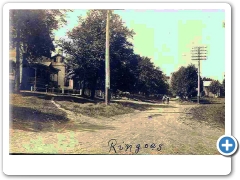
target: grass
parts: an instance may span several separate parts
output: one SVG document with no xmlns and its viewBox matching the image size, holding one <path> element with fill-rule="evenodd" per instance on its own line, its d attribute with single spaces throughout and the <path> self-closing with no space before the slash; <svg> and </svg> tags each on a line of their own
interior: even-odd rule
<svg viewBox="0 0 240 180">
<path fill-rule="evenodd" d="M 78 113 L 82 114 L 86 116 L 93 117 L 106 117 L 108 118 L 117 115 L 125 114 L 134 112 L 135 110 L 132 108 L 126 107 L 121 104 L 116 103 L 112 103 L 108 106 L 107 106 L 103 103 L 96 103 L 98 104 L 92 103 L 87 103 L 81 104 L 72 102 L 64 101 L 57 101 L 57 103 L 61 104 L 62 107 L 68 110 L 70 110 L 76 113 Z"/>
<path fill-rule="evenodd" d="M 81 130 L 86 131 L 84 130 L 94 131 L 97 129 L 112 129 L 112 127 L 98 126 L 90 123 L 88 124 L 76 124 L 68 123 L 69 121 L 67 113 L 57 108 L 51 101 L 54 97 L 54 101 L 61 105 L 61 107 L 74 113 L 96 118 L 101 117 L 105 117 L 109 118 L 118 115 L 128 114 L 137 111 L 142 111 L 150 109 L 154 107 L 165 108 L 169 108 L 173 106 L 162 105 L 145 103 L 120 101 L 118 102 L 111 102 L 109 106 L 106 106 L 103 101 L 96 100 L 96 101 L 91 100 L 84 98 L 79 97 L 61 96 L 54 96 L 50 94 L 40 93 L 24 92 L 20 94 L 10 94 L 10 116 L 11 114 L 10 124 L 13 128 L 28 131 L 38 132 L 39 131 L 47 131 L 58 132 L 62 129 Z"/>
<path fill-rule="evenodd" d="M 54 125 L 59 125 L 68 122 L 67 114 L 57 108 L 48 100 L 37 98 L 34 96 L 23 96 L 20 94 L 10 94 L 10 125 L 14 128 L 22 130 L 31 131 L 36 131 L 47 130 L 51 129 Z"/>
<path fill-rule="evenodd" d="M 200 100 L 200 104 L 224 104 L 225 102 L 225 98 L 220 98 L 206 97 L 201 97 Z M 197 103 L 197 98 L 196 97 L 194 98 L 191 99 L 192 102 Z"/>
<path fill-rule="evenodd" d="M 42 96 L 34 94 L 32 96 L 24 94 L 10 94 L 10 124 L 13 129 L 17 129 L 25 131 L 40 132 L 62 132 L 62 130 L 85 131 L 90 131 L 92 132 L 97 130 L 112 129 L 114 127 L 103 125 L 99 125 L 85 122 L 83 123 L 76 123 L 70 122 L 67 117 L 67 113 L 59 109 L 50 101 L 51 97 L 43 94 Z M 102 110 L 100 106 L 92 109 L 93 103 L 88 103 L 78 104 L 80 103 L 67 102 L 70 104 L 68 108 L 70 107 L 74 110 L 79 109 L 79 105 L 83 105 L 84 114 L 91 114 L 100 110 Z M 110 114 L 107 112 L 117 111 L 123 113 L 127 110 L 123 108 L 115 107 L 111 106 L 111 108 L 108 107 L 103 113 Z"/>
<path fill-rule="evenodd" d="M 201 97 L 200 100 L 200 104 L 224 104 L 225 102 L 225 98 L 217 98 L 205 97 Z M 191 99 L 187 101 L 187 100 L 176 99 L 175 101 L 177 101 L 182 104 L 187 105 L 192 105 L 197 103 L 197 97 L 195 97 L 191 98 Z"/>
<path fill-rule="evenodd" d="M 225 127 L 225 104 L 213 104 L 209 105 L 202 105 L 195 107 L 190 108 L 189 112 L 191 113 L 191 119 L 195 121 L 204 122 L 208 124 L 212 127 L 223 128 Z"/>
<path fill-rule="evenodd" d="M 56 97 L 56 102 L 62 106 L 65 109 L 91 117 L 105 117 L 109 118 L 118 115 L 120 115 L 132 113 L 136 111 L 144 111 L 150 109 L 154 107 L 163 108 L 173 108 L 173 106 L 168 105 L 146 104 L 135 102 L 117 101 L 111 102 L 109 106 L 106 106 L 105 103 L 101 102 L 95 103 L 94 102 L 82 103 L 71 101 L 66 101 L 68 100 L 62 101 L 64 100 L 60 101 Z"/>
<path fill-rule="evenodd" d="M 73 112 L 82 114 L 86 116 L 93 117 L 107 117 L 107 118 L 119 115 L 125 114 L 132 113 L 137 110 L 138 111 L 143 111 L 148 110 L 154 107 L 161 108 L 174 108 L 173 106 L 169 105 L 157 104 L 153 103 L 149 103 L 134 101 L 119 101 L 113 100 L 110 104 L 110 106 L 106 106 L 103 100 L 97 99 L 94 100 L 76 96 L 64 96 L 60 95 L 54 96 L 50 94 L 41 93 L 37 93 L 26 92 L 22 93 L 22 98 L 26 98 L 39 99 L 44 101 L 49 100 L 53 99 L 52 98 L 65 109 L 66 109 Z"/>
</svg>

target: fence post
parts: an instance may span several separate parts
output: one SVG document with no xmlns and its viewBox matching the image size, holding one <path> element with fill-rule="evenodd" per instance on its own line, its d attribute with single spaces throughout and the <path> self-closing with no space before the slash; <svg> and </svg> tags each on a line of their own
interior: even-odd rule
<svg viewBox="0 0 240 180">
<path fill-rule="evenodd" d="M 64 88 L 62 88 L 62 94 L 64 94 Z"/>
<path fill-rule="evenodd" d="M 82 89 L 80 89 L 80 97 L 82 94 Z"/>
<path fill-rule="evenodd" d="M 31 86 L 31 91 L 33 91 L 33 86 Z"/>
</svg>

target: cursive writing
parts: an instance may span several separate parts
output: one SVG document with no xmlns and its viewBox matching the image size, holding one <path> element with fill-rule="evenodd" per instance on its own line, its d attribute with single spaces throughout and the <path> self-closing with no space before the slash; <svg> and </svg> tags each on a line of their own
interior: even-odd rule
<svg viewBox="0 0 240 180">
<path fill-rule="evenodd" d="M 133 145 L 131 144 L 127 144 L 123 142 L 123 144 L 118 144 L 116 139 L 111 139 L 108 141 L 109 151 L 109 152 L 113 152 L 116 153 L 120 151 L 130 152 L 134 151 L 136 155 L 137 154 L 138 154 L 141 148 L 142 149 L 150 149 L 154 150 L 161 151 L 162 149 L 163 144 L 159 144 L 157 145 L 154 143 L 152 143 L 148 144 L 148 143 L 143 145 L 139 144 Z"/>
</svg>

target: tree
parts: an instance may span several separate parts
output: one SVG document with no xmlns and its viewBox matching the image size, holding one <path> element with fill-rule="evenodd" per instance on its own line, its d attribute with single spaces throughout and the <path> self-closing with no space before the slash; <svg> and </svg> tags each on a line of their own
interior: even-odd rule
<svg viewBox="0 0 240 180">
<path fill-rule="evenodd" d="M 154 93 L 166 92 L 167 87 L 166 78 L 160 69 L 155 67 L 149 58 L 134 54 L 132 43 L 128 40 L 134 36 L 134 32 L 125 26 L 120 16 L 111 12 L 110 25 L 110 69 L 111 77 L 110 81 L 111 89 L 114 94 L 117 90 L 126 91 L 133 93 L 141 91 L 147 95 Z M 78 81 L 81 81 L 83 85 L 82 89 L 86 88 L 91 89 L 91 95 L 93 99 L 96 88 L 104 90 L 105 74 L 105 52 L 106 20 L 107 10 L 91 10 L 87 13 L 87 17 L 84 19 L 80 17 L 78 26 L 68 33 L 68 39 L 62 39 L 59 44 L 69 56 L 71 60 L 68 61 L 68 65 L 75 73 L 75 77 L 79 77 Z"/>
<path fill-rule="evenodd" d="M 221 85 L 219 81 L 217 80 L 213 80 L 215 81 L 212 81 L 209 87 L 209 91 L 213 93 L 215 95 L 217 95 L 220 91 Z"/>
<path fill-rule="evenodd" d="M 171 83 L 171 88 L 173 93 L 181 98 L 185 98 L 186 99 L 191 97 L 192 96 L 196 96 L 197 94 L 196 88 L 198 87 L 198 71 L 196 67 L 193 65 L 191 64 L 186 67 L 180 67 L 180 69 L 172 74 Z M 200 87 L 200 91 L 202 91 L 203 85 L 202 81 L 201 79 Z"/>
<path fill-rule="evenodd" d="M 203 77 L 203 79 L 201 80 L 206 81 L 213 81 L 213 79 L 207 77 Z"/>
<path fill-rule="evenodd" d="M 169 87 L 168 86 L 166 77 L 160 69 L 160 68 L 154 66 L 154 65 L 148 57 L 141 57 L 138 64 L 137 68 L 138 76 L 136 79 L 137 79 L 137 90 L 144 93 L 147 97 L 148 96 L 151 94 L 166 94 Z"/>
<path fill-rule="evenodd" d="M 225 96 L 225 79 L 224 77 L 222 84 L 222 89 L 221 87 L 222 91 L 222 95 Z"/>
<path fill-rule="evenodd" d="M 51 56 L 51 51 L 54 51 L 53 38 L 53 30 L 58 28 L 60 24 L 65 22 L 63 11 L 59 10 L 10 10 L 10 44 L 11 48 L 16 48 L 16 53 L 15 86 L 15 91 L 19 93 L 20 87 L 20 67 L 21 61 L 28 59 L 30 61 L 35 61 L 36 57 L 40 57 L 44 56 L 49 57 Z"/>
<path fill-rule="evenodd" d="M 72 30 L 73 31 L 68 32 L 68 40 L 62 39 L 59 44 L 69 56 L 72 60 L 68 64 L 80 79 L 78 80 L 83 82 L 83 89 L 86 87 L 91 89 L 91 97 L 94 98 L 96 88 L 100 88 L 103 89 L 105 80 L 105 66 L 104 62 L 105 56 L 105 47 L 106 25 L 106 20 L 107 10 L 91 10 L 87 13 L 87 17 L 84 19 L 79 16 L 79 25 Z M 127 40 L 133 37 L 134 32 L 128 29 L 123 23 L 119 15 L 111 13 L 110 24 L 110 48 L 111 88 L 116 91 L 118 88 L 125 89 L 129 89 L 129 85 L 131 81 L 130 78 L 126 78 L 126 76 L 130 77 L 131 72 L 130 68 L 131 64 L 130 62 L 133 52 L 132 44 Z"/>
</svg>

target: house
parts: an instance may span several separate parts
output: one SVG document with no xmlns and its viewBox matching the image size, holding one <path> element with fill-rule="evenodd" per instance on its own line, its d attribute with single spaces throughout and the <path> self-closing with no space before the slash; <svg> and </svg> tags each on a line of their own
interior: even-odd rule
<svg viewBox="0 0 240 180">
<path fill-rule="evenodd" d="M 21 90 L 31 90 L 31 86 L 32 87 L 36 88 L 41 91 L 46 89 L 46 87 L 51 88 L 62 88 L 73 89 L 73 85 L 72 79 L 66 78 L 66 67 L 64 61 L 64 56 L 60 54 L 56 54 L 50 58 L 44 57 L 40 58 L 33 62 L 29 62 L 25 59 L 23 59 L 20 68 L 20 86 Z M 10 63 L 10 85 L 13 86 L 15 78 L 15 68 L 14 66 L 15 62 L 15 58 L 11 58 Z M 70 81 L 72 83 L 66 83 Z"/>
<path fill-rule="evenodd" d="M 45 90 L 46 87 L 52 88 L 55 87 L 55 88 L 60 87 L 58 79 L 59 81 L 58 75 L 60 71 L 61 70 L 54 67 L 53 68 L 52 62 L 34 62 L 30 63 L 26 62 L 21 66 L 22 72 L 20 77 L 21 89 L 22 90 L 30 90 L 32 86 L 33 87 L 36 88 L 39 90 Z"/>
<path fill-rule="evenodd" d="M 209 88 L 212 81 L 203 81 L 203 90 L 205 94 L 205 96 L 211 97 L 215 97 L 218 96 L 216 97 L 220 96 L 220 90 L 219 88 L 219 93 L 216 94 L 218 95 L 216 95 L 211 92 L 210 92 Z"/>
<path fill-rule="evenodd" d="M 64 88 L 64 87 L 66 83 L 66 78 L 65 80 L 66 72 L 66 67 L 64 63 L 64 56 L 60 55 L 62 54 L 58 54 L 54 56 L 47 62 L 51 62 L 53 67 L 60 70 L 57 75 L 56 73 L 54 76 L 54 81 L 57 81 L 60 88 Z"/>
</svg>

